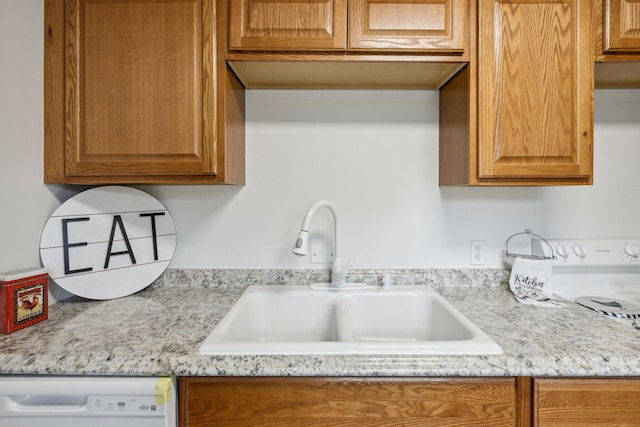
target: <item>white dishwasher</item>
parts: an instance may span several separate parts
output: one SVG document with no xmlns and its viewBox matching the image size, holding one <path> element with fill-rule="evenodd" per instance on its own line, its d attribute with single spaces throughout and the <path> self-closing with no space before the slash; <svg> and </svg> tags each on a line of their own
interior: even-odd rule
<svg viewBox="0 0 640 427">
<path fill-rule="evenodd" d="M 24 427 L 38 425 L 50 427 L 177 427 L 177 400 L 174 377 L 88 377 L 32 376 L 0 376 L 0 427 Z"/>
</svg>

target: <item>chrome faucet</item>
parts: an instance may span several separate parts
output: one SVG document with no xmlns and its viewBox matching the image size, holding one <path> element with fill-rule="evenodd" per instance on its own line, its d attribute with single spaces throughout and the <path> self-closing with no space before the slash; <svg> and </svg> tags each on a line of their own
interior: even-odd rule
<svg viewBox="0 0 640 427">
<path fill-rule="evenodd" d="M 301 229 L 295 244 L 293 251 L 294 255 L 305 256 L 308 254 L 308 240 L 310 225 L 313 216 L 318 209 L 325 207 L 329 209 L 332 214 L 334 223 L 334 255 L 331 270 L 331 287 L 335 288 L 339 288 L 345 285 L 345 280 L 350 264 L 343 265 L 340 251 L 341 247 L 340 243 L 339 222 L 337 212 L 335 207 L 331 202 L 324 200 L 316 202 L 309 207 L 304 217 Z"/>
</svg>

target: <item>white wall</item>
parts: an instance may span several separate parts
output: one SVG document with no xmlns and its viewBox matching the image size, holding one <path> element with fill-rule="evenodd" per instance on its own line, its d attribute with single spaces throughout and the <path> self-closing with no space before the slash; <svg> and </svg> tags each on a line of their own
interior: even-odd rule
<svg viewBox="0 0 640 427">
<path fill-rule="evenodd" d="M 338 207 L 342 229 L 343 255 L 354 259 L 353 268 L 469 268 L 469 240 L 486 240 L 488 267 L 502 267 L 500 253 L 507 236 L 527 228 L 549 237 L 639 236 L 640 186 L 636 165 L 640 159 L 640 90 L 596 91 L 595 144 L 595 185 L 583 187 L 467 188 L 438 188 L 438 93 L 431 91 L 247 91 L 247 185 L 243 187 L 209 186 L 140 186 L 163 202 L 173 215 L 178 234 L 178 244 L 172 268 L 325 268 L 290 253 L 306 209 L 315 200 L 328 199 Z M 38 250 L 41 228 L 55 207 L 84 187 L 43 185 L 42 0 L 0 0 L 0 251 L 0 272 L 39 264 Z M 312 245 L 331 243 L 329 211 L 321 210 L 312 223 Z"/>
<path fill-rule="evenodd" d="M 59 186 L 44 186 L 43 180 L 43 0 L 0 0 L 0 273 L 40 265 L 38 253 L 40 234 L 47 218 L 60 203 L 73 195 L 76 189 Z"/>
</svg>

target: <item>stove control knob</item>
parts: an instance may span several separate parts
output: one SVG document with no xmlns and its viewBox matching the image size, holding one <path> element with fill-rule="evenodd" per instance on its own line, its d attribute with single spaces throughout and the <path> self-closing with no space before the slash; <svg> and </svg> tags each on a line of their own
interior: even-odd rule
<svg viewBox="0 0 640 427">
<path fill-rule="evenodd" d="M 624 246 L 624 253 L 630 257 L 633 258 L 638 258 L 640 255 L 637 248 L 634 244 L 626 243 Z"/>
<path fill-rule="evenodd" d="M 558 255 L 560 257 L 565 260 L 569 257 L 569 253 L 566 246 L 563 244 L 558 244 L 556 248 L 556 252 Z"/>
<path fill-rule="evenodd" d="M 584 260 L 585 259 L 587 255 L 585 251 L 583 246 L 579 244 L 575 244 L 573 247 L 573 251 L 576 256 L 577 256 L 582 260 Z"/>
</svg>

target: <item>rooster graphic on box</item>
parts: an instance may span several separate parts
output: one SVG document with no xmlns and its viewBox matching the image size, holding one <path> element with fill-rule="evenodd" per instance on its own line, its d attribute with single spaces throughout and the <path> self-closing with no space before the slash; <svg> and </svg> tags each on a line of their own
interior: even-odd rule
<svg viewBox="0 0 640 427">
<path fill-rule="evenodd" d="M 33 295 L 31 299 L 28 297 L 25 298 L 20 300 L 21 303 L 21 307 L 26 310 L 32 311 L 38 304 L 39 300 L 37 295 Z"/>
</svg>

